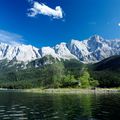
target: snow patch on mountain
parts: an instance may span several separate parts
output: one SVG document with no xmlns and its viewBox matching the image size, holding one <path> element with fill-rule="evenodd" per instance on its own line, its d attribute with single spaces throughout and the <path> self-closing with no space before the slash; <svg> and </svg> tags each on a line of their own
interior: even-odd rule
<svg viewBox="0 0 120 120">
<path fill-rule="evenodd" d="M 21 61 L 30 61 L 35 59 L 39 57 L 40 58 L 41 57 L 38 51 L 39 51 L 39 49 L 30 45 L 22 45 L 24 44 L 15 46 L 14 45 L 10 45 L 3 43 L 1 43 L 0 46 L 0 60 L 6 59 L 11 60 L 16 59 L 14 60 Z"/>
<path fill-rule="evenodd" d="M 67 46 L 67 44 L 62 42 L 61 44 L 57 44 L 54 48 L 55 52 L 58 56 L 60 58 L 65 60 L 66 59 L 77 59 L 77 57 L 73 55 L 70 51 Z"/>
<path fill-rule="evenodd" d="M 95 35 L 83 41 L 76 40 L 72 39 L 69 43 L 65 43 L 63 42 L 53 47 L 47 47 L 37 48 L 33 46 L 29 45 L 20 44 L 14 45 L 4 43 L 0 43 L 0 60 L 6 59 L 9 60 L 15 60 L 19 62 L 24 61 L 22 62 L 27 62 L 44 57 L 45 56 L 50 55 L 54 58 L 59 59 L 57 60 L 65 59 L 63 60 L 70 59 L 76 59 L 81 61 L 82 62 L 87 63 L 91 63 L 100 61 L 108 57 L 115 55 L 120 55 L 120 39 L 108 40 L 104 39 L 101 37 L 97 35 Z"/>
<path fill-rule="evenodd" d="M 50 47 L 43 47 L 39 50 L 39 54 L 40 53 L 42 57 L 49 55 L 53 56 L 54 58 L 58 58 L 58 55 L 56 54 L 54 49 Z"/>
</svg>

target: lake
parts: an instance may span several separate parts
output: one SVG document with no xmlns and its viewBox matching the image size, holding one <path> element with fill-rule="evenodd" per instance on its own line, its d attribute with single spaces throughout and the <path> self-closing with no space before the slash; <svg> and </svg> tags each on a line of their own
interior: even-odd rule
<svg viewBox="0 0 120 120">
<path fill-rule="evenodd" d="M 1 91 L 0 94 L 0 120 L 120 120 L 120 94 L 117 93 L 113 94 L 100 94 L 94 95 L 96 94 L 91 94 L 85 95 L 87 94 L 83 94 L 77 95 L 79 94 L 48 94 L 28 93 L 4 91 Z"/>
</svg>

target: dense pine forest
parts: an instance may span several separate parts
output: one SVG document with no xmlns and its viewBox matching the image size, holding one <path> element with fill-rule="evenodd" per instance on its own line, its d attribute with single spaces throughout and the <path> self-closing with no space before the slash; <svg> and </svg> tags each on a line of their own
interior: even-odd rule
<svg viewBox="0 0 120 120">
<path fill-rule="evenodd" d="M 120 56 L 114 56 L 106 59 L 98 63 L 92 64 L 84 64 L 79 61 L 74 59 L 68 60 L 62 60 L 60 61 L 51 57 L 52 56 L 48 56 L 41 59 L 38 59 L 31 62 L 25 67 L 27 68 L 21 68 L 23 65 L 23 63 L 18 64 L 12 64 L 14 63 L 13 61 L 7 62 L 9 61 L 5 60 L 0 61 L 0 87 L 3 88 L 16 89 L 35 88 L 84 88 L 89 88 L 93 89 L 96 87 L 110 88 L 111 87 L 120 87 Z M 37 66 L 37 67 L 34 66 L 38 65 Z"/>
</svg>

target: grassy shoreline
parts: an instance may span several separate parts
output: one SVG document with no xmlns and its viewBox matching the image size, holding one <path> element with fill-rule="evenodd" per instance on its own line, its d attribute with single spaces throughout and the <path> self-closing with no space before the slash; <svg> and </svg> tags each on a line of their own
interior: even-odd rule
<svg viewBox="0 0 120 120">
<path fill-rule="evenodd" d="M 53 89 L 55 88 L 47 89 L 36 88 L 28 89 L 2 89 L 1 87 L 0 91 L 5 91 L 20 92 L 25 92 L 40 93 L 50 93 L 55 94 L 53 93 L 57 94 L 61 93 L 64 94 L 62 93 L 73 94 L 91 94 L 89 93 L 94 94 L 94 93 L 97 94 L 112 93 L 120 93 L 120 88 L 96 88 L 95 90 L 89 89 L 74 88 L 61 88 Z"/>
<path fill-rule="evenodd" d="M 106 88 L 98 88 L 94 90 L 90 89 L 86 89 L 74 88 L 65 88 L 51 89 L 46 89 L 35 88 L 31 89 L 25 89 L 20 91 L 26 92 L 39 93 L 70 93 L 74 94 L 72 93 L 77 94 L 83 94 L 81 93 L 85 94 L 94 93 L 98 94 L 105 93 L 119 93 L 120 92 L 120 88 L 108 88 L 110 89 Z"/>
</svg>

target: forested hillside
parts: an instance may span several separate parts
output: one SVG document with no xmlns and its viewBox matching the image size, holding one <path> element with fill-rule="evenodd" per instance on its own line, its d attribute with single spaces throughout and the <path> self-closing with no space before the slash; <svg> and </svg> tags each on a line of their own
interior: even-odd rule
<svg viewBox="0 0 120 120">
<path fill-rule="evenodd" d="M 119 87 L 120 85 L 120 56 L 114 56 L 106 59 L 98 63 L 89 65 L 81 63 L 80 61 L 74 59 L 68 60 L 61 60 L 56 59 L 51 56 L 47 56 L 40 59 L 34 60 L 28 63 L 29 64 L 22 63 L 18 63 L 14 61 L 10 61 L 4 60 L 0 61 L 0 87 L 3 88 L 8 88 L 12 89 L 16 88 L 17 89 L 30 88 L 34 88 L 38 87 L 43 88 L 64 88 L 69 87 L 86 88 L 105 87 Z"/>
<path fill-rule="evenodd" d="M 114 56 L 110 57 L 102 61 L 91 66 L 92 69 L 91 74 L 93 77 L 99 81 L 100 87 L 119 87 L 120 85 L 120 56 Z"/>
</svg>

